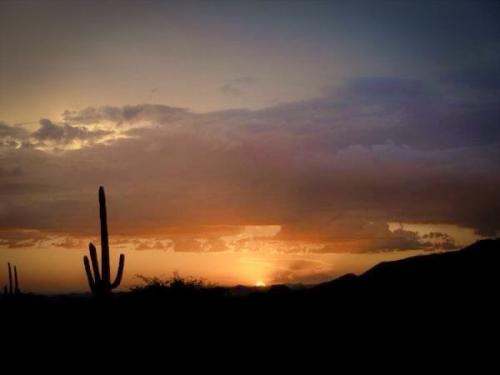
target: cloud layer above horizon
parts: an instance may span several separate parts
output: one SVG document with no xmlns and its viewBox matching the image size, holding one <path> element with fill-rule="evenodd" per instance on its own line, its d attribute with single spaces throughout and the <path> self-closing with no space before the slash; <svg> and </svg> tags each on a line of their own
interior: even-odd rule
<svg viewBox="0 0 500 375">
<path fill-rule="evenodd" d="M 0 222 L 5 244 L 14 246 L 25 240 L 11 233 L 22 230 L 82 236 L 95 232 L 96 192 L 98 185 L 106 186 L 111 204 L 113 233 L 124 236 L 149 236 L 159 240 L 141 243 L 136 247 L 171 249 L 175 251 L 220 251 L 258 246 L 284 252 L 369 252 L 414 249 L 446 249 L 456 247 L 455 240 L 445 233 L 429 233 L 425 236 L 410 230 L 390 228 L 389 223 L 425 223 L 472 228 L 479 236 L 494 236 L 500 229 L 499 209 L 500 117 L 499 88 L 489 80 L 487 87 L 477 91 L 478 81 L 471 82 L 466 73 L 445 78 L 437 84 L 420 80 L 389 77 L 364 77 L 348 80 L 318 98 L 276 105 L 258 110 L 240 109 L 201 113 L 164 105 L 104 106 L 65 111 L 59 119 L 41 119 L 37 127 L 0 123 L 0 183 L 1 189 Z M 249 226 L 276 228 L 263 235 L 253 235 L 251 246 L 248 236 L 242 235 Z"/>
</svg>

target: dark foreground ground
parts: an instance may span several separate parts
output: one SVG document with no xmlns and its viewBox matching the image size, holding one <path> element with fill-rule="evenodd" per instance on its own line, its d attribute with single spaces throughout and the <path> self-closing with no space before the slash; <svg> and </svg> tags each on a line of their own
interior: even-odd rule
<svg viewBox="0 0 500 375">
<path fill-rule="evenodd" d="M 207 287 L 195 282 L 188 282 L 178 279 L 166 283 L 152 279 L 143 287 L 129 292 L 116 294 L 109 301 L 96 301 L 85 295 L 52 296 L 26 295 L 15 298 L 3 298 L 0 302 L 0 314 L 11 323 L 52 325 L 53 329 L 64 329 L 65 322 L 93 325 L 125 324 L 129 327 L 151 325 L 161 328 L 174 329 L 187 323 L 191 326 L 198 324 L 228 324 L 231 320 L 239 321 L 240 326 L 256 324 L 284 324 L 288 321 L 294 324 L 329 325 L 343 323 L 371 324 L 412 321 L 418 320 L 438 324 L 461 320 L 462 324 L 496 322 L 500 297 L 500 239 L 480 241 L 462 250 L 414 257 L 392 262 L 381 263 L 359 276 L 346 275 L 335 280 L 311 287 L 298 288 L 278 285 L 267 288 L 237 288 Z"/>
<path fill-rule="evenodd" d="M 194 369 L 205 372 L 268 372 L 272 363 L 276 370 L 308 373 L 339 372 L 341 362 L 351 370 L 368 366 L 372 372 L 394 369 L 400 373 L 415 370 L 449 373 L 454 366 L 463 372 L 484 373 L 480 369 L 497 365 L 499 336 L 500 240 L 484 240 L 462 250 L 416 257 L 380 264 L 360 276 L 348 275 L 335 280 L 308 288 L 292 288 L 280 285 L 264 289 L 239 287 L 233 288 L 205 287 L 197 283 L 174 280 L 166 284 L 152 279 L 145 287 L 116 295 L 109 301 L 96 301 L 86 296 L 53 296 L 25 295 L 15 299 L 3 299 L 0 303 L 0 361 L 4 370 L 36 367 L 39 372 L 62 370 L 66 373 L 84 371 L 85 366 L 92 366 L 94 371 L 133 371 L 133 363 L 141 373 Z M 464 367 L 465 360 L 473 367 Z"/>
</svg>

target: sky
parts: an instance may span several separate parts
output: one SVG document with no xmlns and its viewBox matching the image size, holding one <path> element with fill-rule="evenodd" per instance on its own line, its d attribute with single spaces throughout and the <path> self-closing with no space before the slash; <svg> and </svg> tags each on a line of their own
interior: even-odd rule
<svg viewBox="0 0 500 375">
<path fill-rule="evenodd" d="M 90 240 L 99 242 L 97 189 L 106 187 L 113 270 L 121 253 L 127 254 L 123 289 L 139 283 L 138 275 L 168 277 L 175 273 L 222 285 L 322 282 L 349 272 L 359 273 L 381 261 L 460 248 L 480 238 L 500 235 L 500 2 L 492 1 L 109 1 L 0 0 L 0 285 L 5 281 L 7 261 L 18 265 L 22 289 L 49 293 L 87 290 L 82 260 Z"/>
</svg>

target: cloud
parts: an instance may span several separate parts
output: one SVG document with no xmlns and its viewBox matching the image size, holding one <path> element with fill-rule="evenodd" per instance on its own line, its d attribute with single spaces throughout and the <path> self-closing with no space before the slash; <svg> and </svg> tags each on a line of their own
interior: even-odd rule
<svg viewBox="0 0 500 375">
<path fill-rule="evenodd" d="M 111 122 L 117 125 L 128 124 L 136 124 L 142 122 L 157 124 L 171 123 L 182 120 L 191 115 L 186 109 L 160 105 L 145 104 L 141 105 L 129 105 L 121 107 L 106 106 L 96 107 L 88 107 L 81 110 L 67 110 L 62 113 L 64 121 L 71 125 L 77 125 L 81 124 L 86 125 L 93 124 L 97 124 L 105 122 Z"/>
<path fill-rule="evenodd" d="M 62 248 L 67 249 L 85 249 L 86 245 L 88 245 L 88 242 L 81 238 L 77 238 L 66 236 L 65 237 L 58 239 L 54 244 L 53 242 L 53 246 Z"/>
<path fill-rule="evenodd" d="M 423 234 L 422 239 L 426 241 L 423 246 L 425 246 L 433 250 L 433 249 L 446 250 L 455 249 L 458 247 L 454 239 L 448 234 L 440 232 L 431 232 L 424 235 Z"/>
<path fill-rule="evenodd" d="M 0 121 L 0 138 L 12 137 L 13 138 L 26 138 L 28 134 L 26 130 L 21 127 L 12 126 L 7 124 L 7 123 Z"/>
<path fill-rule="evenodd" d="M 65 130 L 63 126 L 59 126 L 53 123 L 47 119 L 40 119 L 40 128 L 32 134 L 32 137 L 36 139 L 41 141 L 48 140 L 53 140 L 58 141 L 62 140 L 65 134 Z"/>
<path fill-rule="evenodd" d="M 21 146 L 24 141 L 28 138 L 29 132 L 23 128 L 19 126 L 13 126 L 1 121 L 0 122 L 0 148 L 17 148 Z"/>
<path fill-rule="evenodd" d="M 220 252 L 229 250 L 229 249 L 224 240 L 220 238 L 189 238 L 185 237 L 183 238 L 179 238 L 174 240 L 174 252 Z M 197 235 L 204 234 L 202 233 L 198 233 Z"/>
<path fill-rule="evenodd" d="M 201 241 L 197 239 L 180 239 L 176 241 L 175 242 L 174 247 L 174 251 L 179 252 L 199 252 L 203 251 L 203 247 Z"/>
<path fill-rule="evenodd" d="M 145 240 L 138 241 L 135 244 L 135 249 L 138 250 L 169 250 L 171 247 L 171 241 L 169 240 L 153 239 L 143 239 Z"/>
<path fill-rule="evenodd" d="M 21 230 L 0 230 L 0 246 L 15 249 L 28 248 L 47 245 L 50 241 L 54 239 L 54 236 L 45 233 L 41 231 L 35 230 L 28 230 L 25 229 Z"/>
<path fill-rule="evenodd" d="M 387 226 L 388 222 L 451 224 L 474 229 L 481 235 L 495 235 L 500 228 L 499 212 L 500 113 L 490 102 L 482 104 L 465 95 L 457 99 L 421 81 L 376 77 L 353 80 L 320 98 L 278 105 L 260 110 L 233 110 L 205 113 L 195 113 L 179 108 L 157 105 L 87 108 L 81 111 L 65 111 L 62 124 L 44 119 L 34 133 L 12 135 L 12 127 L 4 124 L 1 129 L 19 142 L 32 139 L 33 144 L 53 142 L 56 148 L 69 142 L 83 142 L 84 146 L 60 155 L 32 147 L 2 148 L 0 154 L 2 169 L 0 176 L 0 227 L 66 231 L 71 234 L 95 233 L 96 187 L 103 184 L 108 192 L 111 230 L 118 235 L 159 235 L 172 239 L 174 251 L 222 251 L 235 249 L 235 244 L 220 240 L 226 230 L 236 232 L 246 225 L 281 226 L 281 230 L 274 238 L 258 239 L 262 247 L 301 252 L 366 252 L 413 249 L 429 250 L 454 246 L 451 238 L 425 238 L 408 231 L 391 232 Z M 118 132 L 125 137 L 102 143 L 106 136 L 102 131 Z M 147 243 L 143 248 L 153 248 L 155 243 Z"/>
<path fill-rule="evenodd" d="M 33 132 L 30 137 L 39 142 L 53 142 L 61 145 L 65 145 L 75 141 L 88 142 L 95 142 L 113 133 L 112 131 L 100 130 L 90 130 L 84 127 L 77 127 L 66 124 L 59 125 L 47 119 L 41 119 L 39 129 Z"/>
<path fill-rule="evenodd" d="M 112 129 L 107 129 L 89 128 L 85 125 L 81 126 L 73 126 L 66 123 L 58 124 L 48 119 L 41 119 L 39 122 L 39 128 L 34 131 L 30 131 L 23 126 L 25 125 L 12 126 L 0 121 L 0 149 L 6 149 L 10 148 L 15 149 L 22 148 L 26 149 L 31 148 L 46 150 L 79 148 L 84 146 L 88 146 L 110 138 L 116 132 Z"/>
<path fill-rule="evenodd" d="M 312 284 L 331 279 L 333 272 L 331 265 L 320 261 L 300 259 L 298 259 L 277 267 L 270 277 L 269 284 L 288 284 L 297 283 Z"/>
</svg>

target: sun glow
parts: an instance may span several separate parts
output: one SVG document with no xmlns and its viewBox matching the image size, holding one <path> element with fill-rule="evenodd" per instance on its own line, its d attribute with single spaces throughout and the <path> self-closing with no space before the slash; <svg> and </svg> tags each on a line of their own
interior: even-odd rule
<svg viewBox="0 0 500 375">
<path fill-rule="evenodd" d="M 260 280 L 256 282 L 255 285 L 257 287 L 264 287 L 266 286 L 265 282 L 264 282 Z"/>
</svg>

